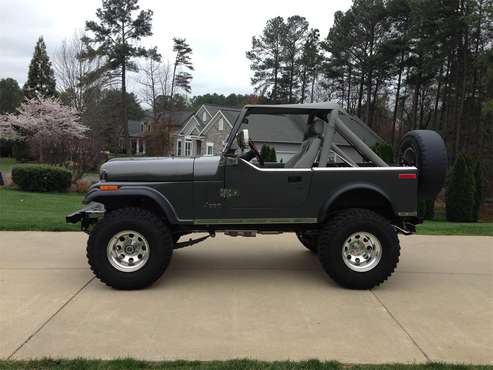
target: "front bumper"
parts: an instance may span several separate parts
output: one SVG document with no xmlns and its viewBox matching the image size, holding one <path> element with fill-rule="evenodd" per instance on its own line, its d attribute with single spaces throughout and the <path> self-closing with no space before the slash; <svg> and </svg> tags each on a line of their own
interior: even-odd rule
<svg viewBox="0 0 493 370">
<path fill-rule="evenodd" d="M 91 224 L 96 223 L 98 219 L 104 215 L 105 211 L 104 204 L 94 202 L 81 209 L 73 213 L 66 216 L 66 223 L 74 224 L 80 222 L 81 222 L 81 229 L 86 230 Z"/>
</svg>

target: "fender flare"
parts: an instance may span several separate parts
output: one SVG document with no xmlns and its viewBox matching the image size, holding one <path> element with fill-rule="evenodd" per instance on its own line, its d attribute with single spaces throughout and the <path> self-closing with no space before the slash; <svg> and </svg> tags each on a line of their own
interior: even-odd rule
<svg viewBox="0 0 493 370">
<path fill-rule="evenodd" d="M 88 192 L 84 199 L 83 203 L 87 204 L 91 202 L 105 203 L 108 200 L 118 198 L 122 198 L 141 197 L 150 199 L 159 206 L 171 224 L 177 224 L 182 221 L 178 217 L 174 208 L 167 198 L 161 193 L 151 187 L 143 186 L 121 186 L 118 190 L 112 191 L 102 191 L 96 188 L 94 188 Z"/>
<path fill-rule="evenodd" d="M 393 204 L 389 197 L 380 188 L 368 183 L 353 183 L 348 185 L 344 185 L 338 188 L 327 200 L 320 209 L 319 218 L 322 223 L 325 219 L 332 204 L 343 194 L 353 190 L 367 190 L 372 191 L 383 197 L 387 201 L 391 208 L 393 214 L 395 215 L 395 209 Z"/>
</svg>

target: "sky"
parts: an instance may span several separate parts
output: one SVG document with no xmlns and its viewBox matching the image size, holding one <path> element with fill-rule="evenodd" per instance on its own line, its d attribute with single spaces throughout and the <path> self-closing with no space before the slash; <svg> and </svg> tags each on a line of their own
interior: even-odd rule
<svg viewBox="0 0 493 370">
<path fill-rule="evenodd" d="M 276 16 L 286 17 L 297 14 L 306 17 L 312 27 L 319 29 L 323 39 L 333 22 L 333 13 L 338 10 L 347 10 L 351 4 L 351 0 L 286 0 L 278 1 L 258 0 L 240 1 L 215 0 L 203 1 L 197 0 L 179 1 L 157 0 L 140 0 L 141 9 L 150 9 L 154 10 L 153 25 L 153 35 L 142 42 L 146 46 L 157 46 L 163 56 L 172 60 L 172 37 L 186 38 L 193 50 L 192 60 L 194 65 L 192 88 L 192 96 L 215 92 L 224 94 L 237 93 L 247 94 L 254 92 L 250 82 L 251 74 L 245 52 L 250 49 L 252 36 L 260 34 L 267 20 Z M 100 0 L 0 0 L 0 79 L 10 77 L 16 79 L 22 87 L 27 77 L 28 67 L 37 38 L 42 35 L 45 39 L 50 57 L 59 47 L 63 40 L 72 37 L 75 31 L 84 29 L 86 20 L 96 20 L 95 10 L 102 5 Z M 137 76 L 130 76 L 129 86 L 138 93 Z"/>
</svg>

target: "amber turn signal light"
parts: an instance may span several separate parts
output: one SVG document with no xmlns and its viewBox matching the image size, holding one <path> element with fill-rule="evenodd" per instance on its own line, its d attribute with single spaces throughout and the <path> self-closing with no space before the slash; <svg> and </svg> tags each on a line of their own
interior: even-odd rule
<svg viewBox="0 0 493 370">
<path fill-rule="evenodd" d="M 117 185 L 101 185 L 100 187 L 99 185 L 99 190 L 104 191 L 113 191 L 118 190 L 119 186 Z"/>
</svg>

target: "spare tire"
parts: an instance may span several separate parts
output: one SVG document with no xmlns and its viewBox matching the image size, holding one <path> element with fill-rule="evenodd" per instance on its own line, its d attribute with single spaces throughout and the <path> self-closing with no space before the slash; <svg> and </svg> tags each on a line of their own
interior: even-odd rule
<svg viewBox="0 0 493 370">
<path fill-rule="evenodd" d="M 401 140 L 399 152 L 399 161 L 402 166 L 416 166 L 418 170 L 418 198 L 421 200 L 433 200 L 442 188 L 444 184 L 448 163 L 447 152 L 445 144 L 442 138 L 437 132 L 430 130 L 415 130 L 407 133 Z"/>
</svg>

